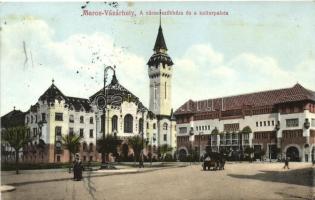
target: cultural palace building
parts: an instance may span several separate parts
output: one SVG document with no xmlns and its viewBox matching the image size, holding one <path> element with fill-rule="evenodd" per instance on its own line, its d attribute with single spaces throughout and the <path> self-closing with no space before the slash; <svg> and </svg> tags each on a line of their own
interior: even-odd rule
<svg viewBox="0 0 315 200">
<path fill-rule="evenodd" d="M 304 161 L 309 162 L 314 159 L 315 149 L 315 92 L 304 88 L 301 84 L 297 84 L 292 87 L 288 88 L 239 95 L 198 101 L 189 100 L 176 110 L 175 115 L 177 122 L 177 144 L 179 155 L 188 155 L 192 149 L 203 154 L 208 147 L 214 151 L 227 150 L 231 152 L 230 156 L 240 156 L 247 147 L 253 147 L 256 159 L 259 158 L 258 152 L 264 151 L 267 159 L 280 159 L 287 156 L 294 161 Z"/>
<path fill-rule="evenodd" d="M 32 140 L 23 150 L 20 155 L 22 161 L 35 163 L 40 162 L 52 163 L 57 162 L 69 162 L 69 152 L 62 146 L 62 136 L 69 134 L 79 135 L 81 139 L 80 154 L 83 161 L 100 161 L 101 156 L 96 149 L 96 142 L 104 133 L 115 135 L 124 140 L 122 146 L 128 143 L 128 138 L 136 135 L 143 136 L 146 143 L 152 146 L 154 152 L 160 146 L 166 144 L 176 150 L 176 123 L 171 106 L 171 86 L 173 62 L 167 53 L 167 49 L 163 34 L 162 28 L 160 23 L 156 40 L 154 47 L 154 51 L 148 62 L 148 75 L 150 80 L 149 91 L 149 109 L 141 103 L 140 99 L 119 83 L 115 73 L 113 74 L 111 82 L 106 86 L 107 102 L 106 113 L 105 117 L 102 109 L 98 109 L 96 101 L 98 95 L 104 94 L 104 87 L 88 98 L 81 98 L 68 96 L 61 91 L 53 80 L 51 86 L 39 97 L 37 102 L 26 112 L 19 111 L 15 109 L 1 118 L 2 128 L 8 128 L 14 125 L 26 125 L 28 128 L 28 133 Z M 4 143 L 2 143 L 2 152 L 13 150 Z M 17 124 L 10 124 L 9 122 L 18 120 Z M 129 146 L 129 154 L 132 154 L 132 150 Z M 6 160 L 2 153 L 2 160 Z"/>
</svg>

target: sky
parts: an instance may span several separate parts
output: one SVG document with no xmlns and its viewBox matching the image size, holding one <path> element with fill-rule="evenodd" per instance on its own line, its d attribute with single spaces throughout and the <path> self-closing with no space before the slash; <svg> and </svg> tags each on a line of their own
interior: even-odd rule
<svg viewBox="0 0 315 200">
<path fill-rule="evenodd" d="M 172 106 L 175 110 L 189 99 L 198 100 L 282 88 L 291 87 L 298 82 L 306 88 L 315 91 L 315 36 L 315 2 L 148 2 L 118 3 L 117 7 L 103 2 L 92 2 L 87 4 L 78 2 L 8 3 L 1 2 L 0 7 L 0 60 L 1 72 L 0 90 L 1 103 L 0 112 L 1 116 L 12 110 L 14 106 L 18 109 L 24 111 L 28 110 L 48 88 L 54 78 L 54 83 L 65 95 L 86 98 L 91 96 L 102 87 L 104 66 L 115 65 L 118 81 L 138 97 L 147 107 L 149 102 L 149 82 L 147 61 L 153 53 L 153 49 L 159 26 L 159 15 L 146 15 L 150 12 L 162 12 L 161 21 L 168 52 L 174 63 L 172 82 Z M 92 12 L 108 10 L 133 11 L 137 16 L 82 16 L 84 9 Z M 227 12 L 229 15 L 200 15 L 200 11 L 218 11 Z M 167 15 L 167 11 L 182 12 L 184 15 Z M 185 15 L 188 10 L 192 15 Z"/>
</svg>

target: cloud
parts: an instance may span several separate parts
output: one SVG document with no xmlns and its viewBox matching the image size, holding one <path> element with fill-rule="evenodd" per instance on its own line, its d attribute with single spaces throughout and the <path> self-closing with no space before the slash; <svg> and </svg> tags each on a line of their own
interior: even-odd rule
<svg viewBox="0 0 315 200">
<path fill-rule="evenodd" d="M 146 104 L 148 103 L 148 81 L 142 76 L 146 76 L 146 64 L 144 58 L 128 51 L 123 47 L 116 46 L 113 38 L 103 33 L 95 32 L 91 34 L 84 34 L 78 33 L 60 41 L 55 38 L 55 30 L 52 30 L 44 20 L 38 19 L 31 17 L 8 17 L 7 23 L 2 30 L 1 41 L 3 50 L 1 52 L 1 94 L 1 116 L 11 110 L 13 106 L 23 110 L 27 110 L 31 104 L 35 104 L 40 95 L 50 86 L 53 77 L 57 86 L 66 95 L 87 98 L 92 95 L 103 86 L 103 80 L 104 66 L 112 65 L 117 65 L 117 79 L 128 89 L 136 95 Z M 107 80 L 111 81 L 111 71 Z"/>
<path fill-rule="evenodd" d="M 78 33 L 61 40 L 56 40 L 55 31 L 44 20 L 32 17 L 15 16 L 7 19 L 7 24 L 1 29 L 1 115 L 10 111 L 14 106 L 25 111 L 32 104 L 36 103 L 38 98 L 51 85 L 51 79 L 55 78 L 55 83 L 65 95 L 87 98 L 103 87 L 103 75 L 104 65 L 117 65 L 117 77 L 120 83 L 140 98 L 144 104 L 148 106 L 149 94 L 149 83 L 146 62 L 148 58 L 129 51 L 125 47 L 117 46 L 113 37 L 100 32 L 89 34 Z M 250 52 L 244 52 L 231 58 L 225 58 L 223 53 L 215 49 L 209 44 L 196 44 L 187 49 L 181 56 L 174 57 L 173 76 L 172 84 L 173 96 L 172 102 L 174 110 L 189 99 L 197 100 L 245 93 L 293 86 L 297 82 L 310 89 L 314 90 L 315 80 L 313 76 L 315 72 L 315 60 L 309 57 L 303 60 L 295 66 L 280 66 L 276 58 L 270 55 L 256 55 Z"/>
<path fill-rule="evenodd" d="M 234 95 L 258 91 L 288 87 L 292 87 L 297 81 L 307 88 L 314 90 L 315 80 L 312 75 L 315 74 L 315 61 L 311 59 L 302 60 L 299 64 L 294 67 L 284 67 L 280 66 L 275 58 L 271 56 L 259 56 L 252 53 L 244 52 L 228 60 L 224 60 L 223 54 L 215 50 L 209 45 L 202 45 L 198 44 L 190 47 L 185 53 L 183 57 L 176 58 L 174 67 L 175 71 L 173 83 L 174 87 L 173 91 L 174 97 L 173 106 L 177 108 L 189 99 L 198 100 L 224 96 Z"/>
</svg>

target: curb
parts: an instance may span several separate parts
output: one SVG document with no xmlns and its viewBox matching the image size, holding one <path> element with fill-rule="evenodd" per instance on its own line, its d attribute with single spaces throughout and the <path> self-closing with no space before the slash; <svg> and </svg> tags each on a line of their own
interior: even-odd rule
<svg viewBox="0 0 315 200">
<path fill-rule="evenodd" d="M 14 191 L 16 188 L 12 186 L 8 185 L 1 185 L 0 188 L 1 193 Z"/>
<path fill-rule="evenodd" d="M 168 167 L 158 168 L 143 170 L 130 171 L 118 173 L 113 171 L 114 172 L 100 173 L 93 173 L 91 172 L 87 174 L 83 174 L 83 179 L 88 179 L 94 177 L 114 176 L 117 175 L 119 175 L 134 174 L 150 172 L 166 169 L 177 168 L 186 167 L 186 165 L 182 165 L 178 166 L 172 166 Z M 13 183 L 8 183 L 14 186 L 18 186 L 27 184 L 31 184 L 45 182 L 63 181 L 67 180 L 71 180 L 74 178 L 72 177 L 64 177 L 66 178 L 52 179 L 46 180 L 32 181 Z"/>
</svg>

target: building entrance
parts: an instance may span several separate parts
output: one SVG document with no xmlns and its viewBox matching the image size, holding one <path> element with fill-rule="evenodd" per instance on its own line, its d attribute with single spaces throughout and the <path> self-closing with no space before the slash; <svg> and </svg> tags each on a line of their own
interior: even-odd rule
<svg viewBox="0 0 315 200">
<path fill-rule="evenodd" d="M 299 152 L 299 151 L 296 147 L 292 146 L 288 148 L 286 152 L 286 156 L 290 158 L 290 161 L 300 161 Z"/>
</svg>

